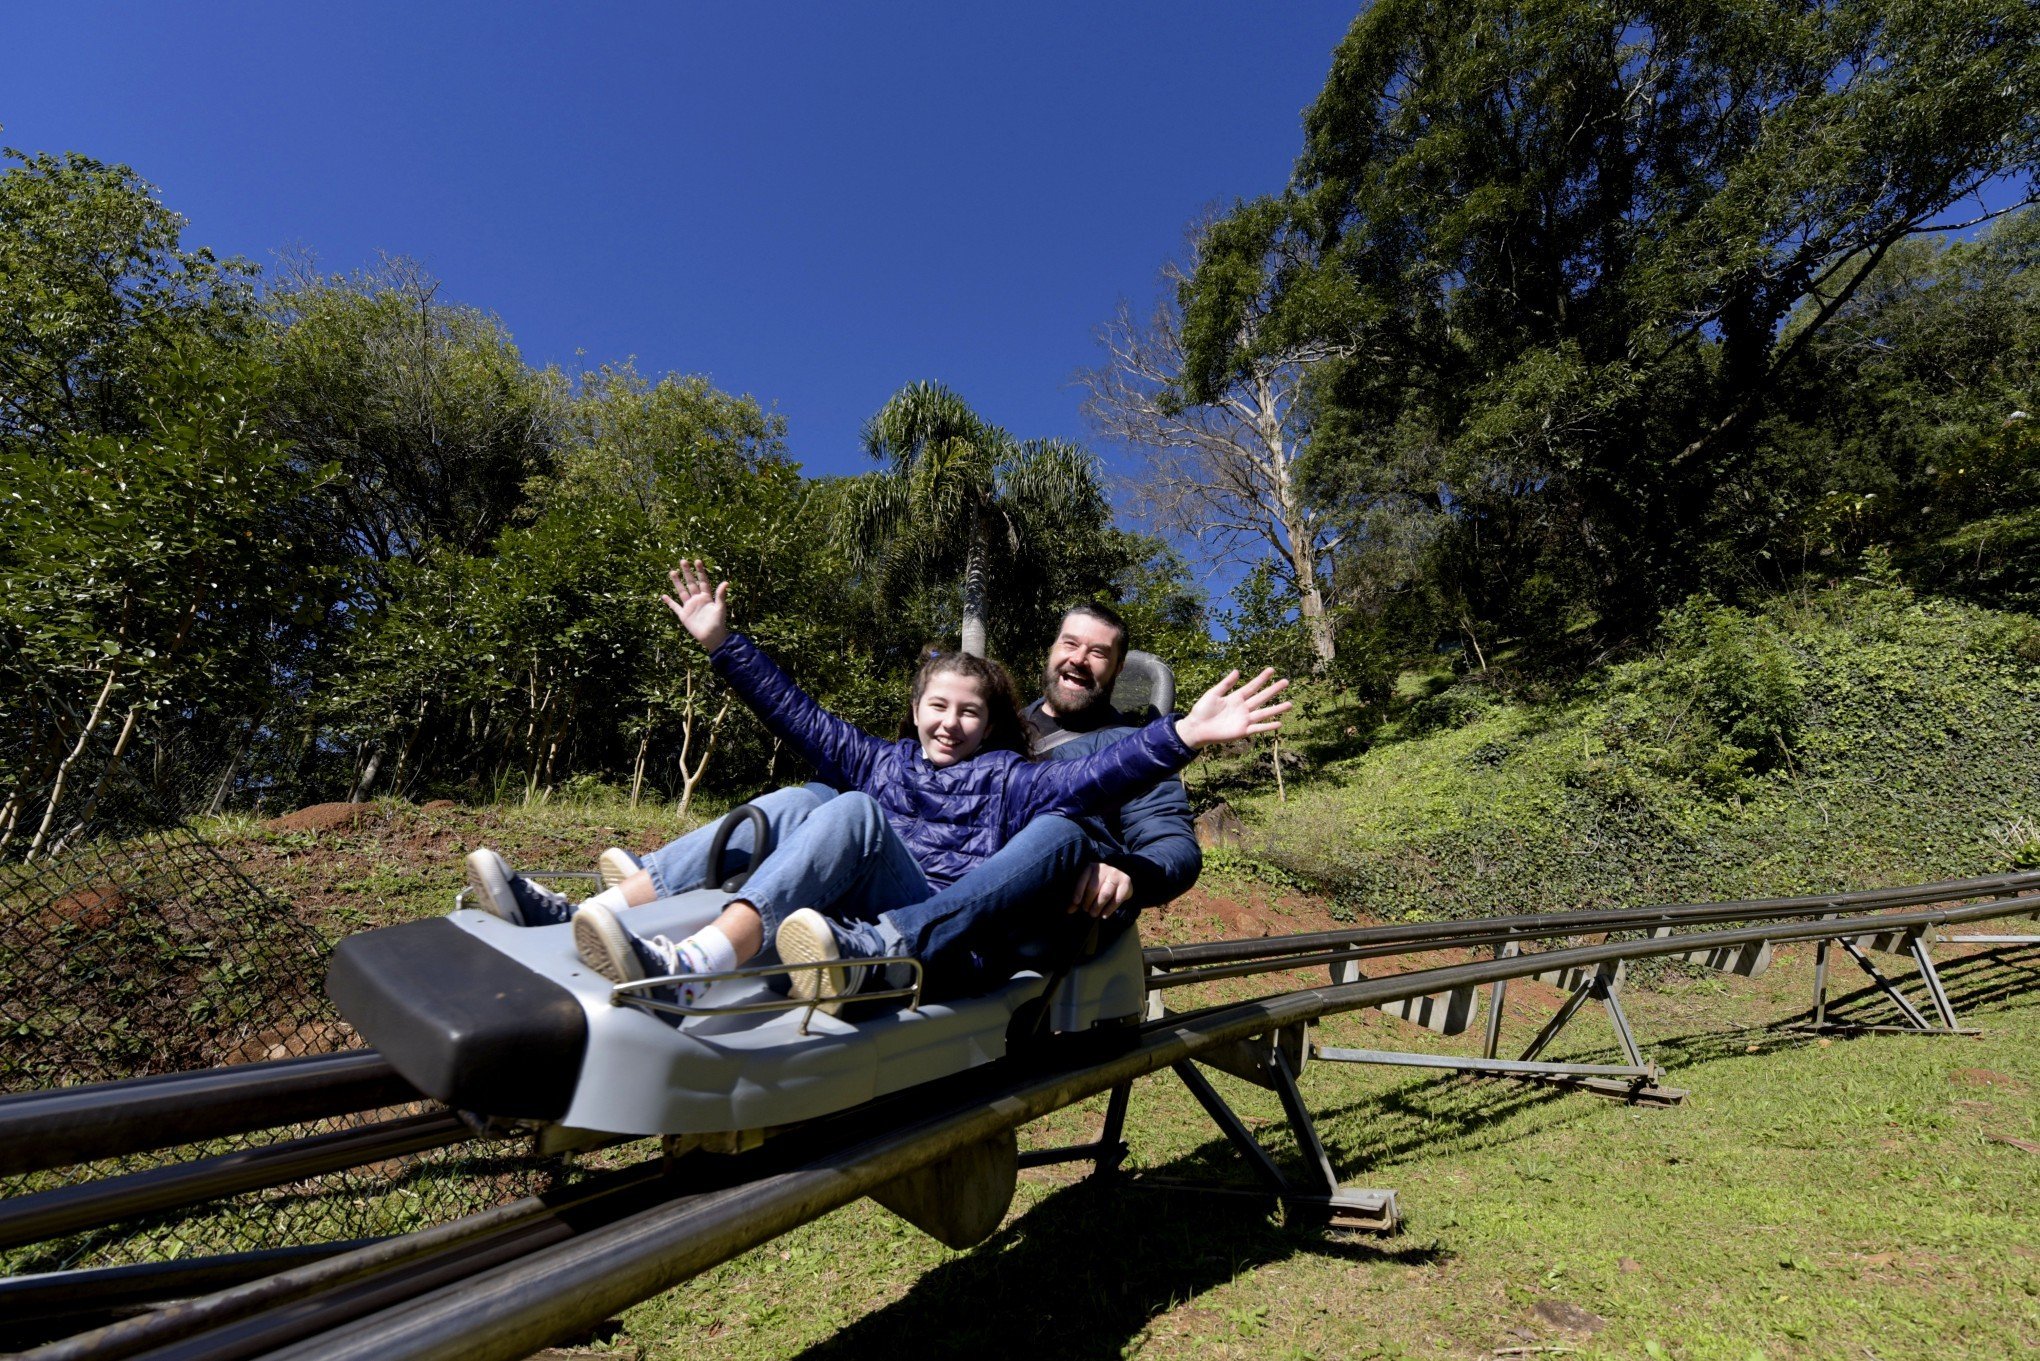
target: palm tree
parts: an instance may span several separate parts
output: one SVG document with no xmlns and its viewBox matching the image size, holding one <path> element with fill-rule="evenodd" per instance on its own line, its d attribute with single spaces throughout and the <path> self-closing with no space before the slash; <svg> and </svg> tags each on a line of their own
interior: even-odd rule
<svg viewBox="0 0 2040 1361">
<path fill-rule="evenodd" d="M 866 425 L 866 451 L 886 467 L 855 481 L 846 496 L 838 526 L 854 563 L 888 581 L 962 574 L 961 648 L 968 654 L 986 656 L 988 602 L 999 582 L 1038 579 L 1053 550 L 1055 525 L 1101 514 L 1103 501 L 1092 456 L 1074 444 L 1056 440 L 1015 441 L 1006 431 L 983 421 L 957 394 L 937 383 L 917 382 L 900 389 Z"/>
</svg>

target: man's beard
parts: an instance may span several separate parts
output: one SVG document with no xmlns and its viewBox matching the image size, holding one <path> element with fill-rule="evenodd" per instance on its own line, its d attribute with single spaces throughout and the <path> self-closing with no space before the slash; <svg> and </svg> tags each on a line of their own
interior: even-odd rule
<svg viewBox="0 0 2040 1361">
<path fill-rule="evenodd" d="M 1072 680 L 1065 678 L 1057 667 L 1051 664 L 1044 668 L 1043 681 L 1043 697 L 1054 711 L 1065 716 L 1075 716 L 1105 705 L 1108 698 L 1108 687 L 1099 682 L 1095 672 L 1090 673 L 1091 679 L 1089 688 L 1082 688 Z"/>
</svg>

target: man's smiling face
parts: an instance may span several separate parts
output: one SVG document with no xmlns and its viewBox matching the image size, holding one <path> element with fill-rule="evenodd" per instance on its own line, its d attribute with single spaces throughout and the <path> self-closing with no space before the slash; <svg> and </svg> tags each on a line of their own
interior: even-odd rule
<svg viewBox="0 0 2040 1361">
<path fill-rule="evenodd" d="M 1057 637 L 1049 651 L 1043 679 L 1043 697 L 1050 712 L 1060 715 L 1076 714 L 1104 701 L 1123 661 L 1121 631 L 1104 620 L 1086 614 L 1072 613 L 1064 617 Z"/>
</svg>

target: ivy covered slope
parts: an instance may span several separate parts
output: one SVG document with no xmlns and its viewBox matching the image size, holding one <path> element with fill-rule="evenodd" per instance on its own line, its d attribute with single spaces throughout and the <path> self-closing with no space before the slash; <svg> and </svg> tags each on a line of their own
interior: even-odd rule
<svg viewBox="0 0 2040 1361">
<path fill-rule="evenodd" d="M 2029 618 L 1916 595 L 1876 569 L 1866 579 L 1747 611 L 1697 599 L 1670 613 L 1656 653 L 1597 672 L 1565 697 L 1538 705 L 1504 699 L 1492 676 L 1469 674 L 1410 704 L 1361 756 L 1329 761 L 1290 781 L 1286 805 L 1271 790 L 1243 801 L 1248 861 L 1328 891 L 1345 911 L 1392 919 L 1797 894 L 2040 867 L 2040 624 Z"/>
</svg>

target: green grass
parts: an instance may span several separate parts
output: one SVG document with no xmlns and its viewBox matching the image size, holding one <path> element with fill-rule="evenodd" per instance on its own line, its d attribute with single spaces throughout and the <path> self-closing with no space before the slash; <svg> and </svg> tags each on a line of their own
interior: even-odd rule
<svg viewBox="0 0 2040 1361">
<path fill-rule="evenodd" d="M 1628 1006 L 1646 1047 L 1692 1095 L 1677 1109 L 1642 1109 L 1544 1089 L 1328 1064 L 1307 1067 L 1302 1086 L 1348 1183 L 1395 1188 L 1408 1225 L 1395 1239 L 1352 1238 L 1288 1224 L 1254 1198 L 1140 1188 L 1143 1175 L 1244 1186 L 1242 1169 L 1183 1088 L 1165 1074 L 1141 1082 L 1132 1101 L 1130 1178 L 1090 1184 L 1065 1167 L 1026 1173 L 1007 1224 L 987 1243 L 961 1254 L 939 1247 L 868 1201 L 845 1209 L 629 1312 L 610 1347 L 646 1358 L 857 1357 L 882 1353 L 998 1357 L 1481 1357 L 1509 1348 L 1563 1348 L 1579 1358 L 2004 1358 L 2040 1349 L 2040 1155 L 2000 1139 L 2040 1143 L 2040 998 L 2040 955 L 1955 963 L 1949 984 L 1988 1032 L 1980 1038 L 1871 1036 L 1823 1041 L 1759 1025 L 1803 1009 L 1811 969 L 1799 950 L 1759 981 L 1700 979 L 1633 995 Z M 1375 1013 L 1329 1019 L 1327 1042 L 1468 1051 L 1464 1038 L 1440 1042 Z M 1281 1157 L 1294 1156 L 1273 1097 L 1225 1077 L 1214 1079 Z M 1023 1148 L 1081 1139 L 1098 1127 L 1098 1102 L 1022 1131 Z M 1607 1025 L 1580 1022 L 1568 1056 L 1611 1060 Z M 1534 1021 L 1512 1015 L 1506 1034 L 1520 1044 Z"/>
</svg>

